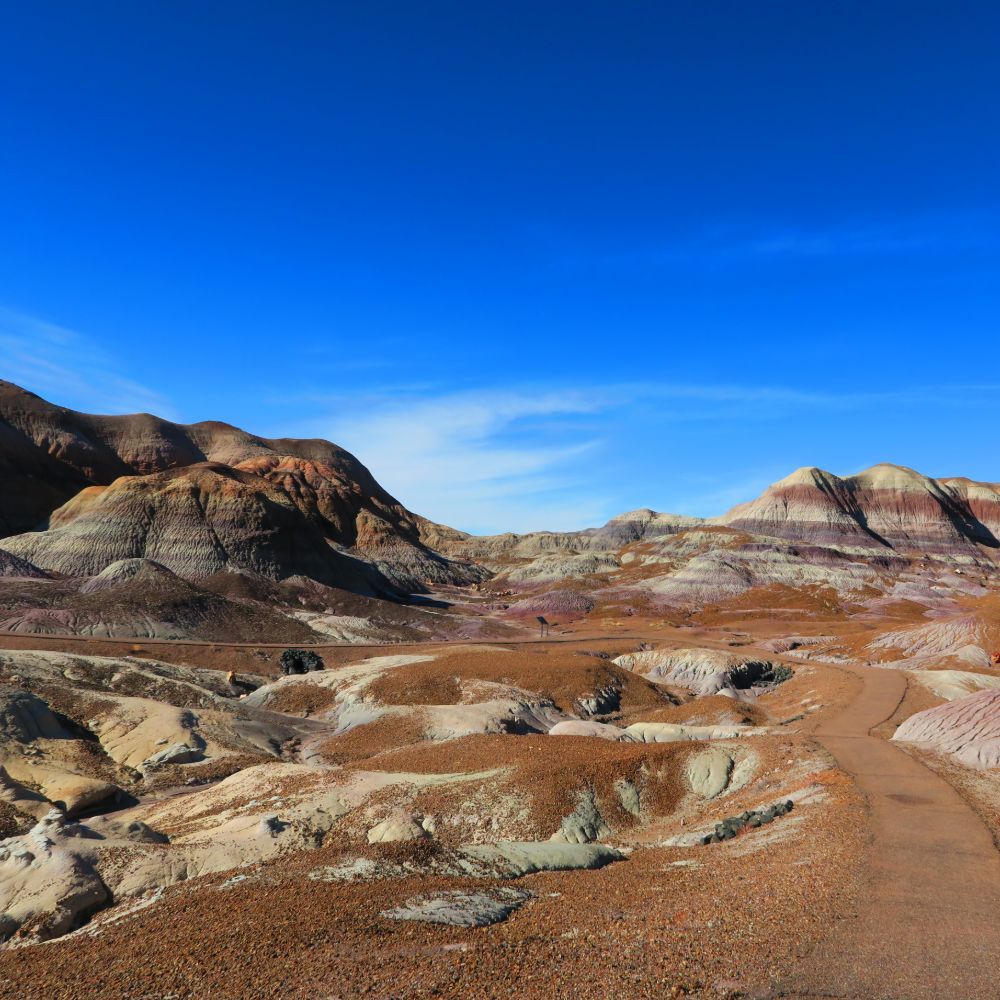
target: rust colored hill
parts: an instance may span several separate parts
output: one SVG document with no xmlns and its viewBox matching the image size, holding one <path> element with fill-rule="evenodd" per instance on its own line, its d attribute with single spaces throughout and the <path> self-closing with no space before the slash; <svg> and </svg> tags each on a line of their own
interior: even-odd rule
<svg viewBox="0 0 1000 1000">
<path fill-rule="evenodd" d="M 419 519 L 383 489 L 365 466 L 348 452 L 324 440 L 265 439 L 219 421 L 181 425 L 150 415 L 96 416 L 58 407 L 9 382 L 0 382 L 0 534 L 22 536 L 3 547 L 17 557 L 34 552 L 44 569 L 71 575 L 94 575 L 118 559 L 149 558 L 190 579 L 204 578 L 227 566 L 250 570 L 275 579 L 299 574 L 359 593 L 390 595 L 425 590 L 429 584 L 468 584 L 488 575 L 477 566 L 444 558 L 420 541 Z"/>
</svg>

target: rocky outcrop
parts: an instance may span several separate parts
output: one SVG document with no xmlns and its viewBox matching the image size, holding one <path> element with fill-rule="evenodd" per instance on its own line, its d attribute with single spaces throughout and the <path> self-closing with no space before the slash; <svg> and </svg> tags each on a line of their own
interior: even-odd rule
<svg viewBox="0 0 1000 1000">
<path fill-rule="evenodd" d="M 30 692 L 13 689 L 4 684 L 0 689 L 0 745 L 13 741 L 19 743 L 28 743 L 40 739 L 66 739 L 68 735 L 45 701 Z"/>
<path fill-rule="evenodd" d="M 417 897 L 407 901 L 401 906 L 384 911 L 380 915 L 388 920 L 415 921 L 459 927 L 485 927 L 504 921 L 513 912 L 525 903 L 532 895 L 527 891 L 501 887 L 488 892 L 448 891 L 432 896 Z"/>
<path fill-rule="evenodd" d="M 409 841 L 429 838 L 431 834 L 423 817 L 399 809 L 367 831 L 367 839 L 370 844 Z"/>
<path fill-rule="evenodd" d="M 24 925 L 35 925 L 37 937 L 43 940 L 59 936 L 71 930 L 90 914 L 106 905 L 110 897 L 108 889 L 87 859 L 72 848 L 74 836 L 79 836 L 78 828 L 67 824 L 61 811 L 53 810 L 45 815 L 27 834 L 4 841 L 0 848 L 0 939 L 6 939 Z"/>
</svg>

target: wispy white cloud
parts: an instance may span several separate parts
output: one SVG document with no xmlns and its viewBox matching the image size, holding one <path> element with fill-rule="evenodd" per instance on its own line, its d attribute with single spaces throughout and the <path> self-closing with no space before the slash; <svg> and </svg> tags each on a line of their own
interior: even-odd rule
<svg viewBox="0 0 1000 1000">
<path fill-rule="evenodd" d="M 617 270 L 689 266 L 714 268 L 753 265 L 776 265 L 811 259 L 841 259 L 966 253 L 995 254 L 1000 248 L 1000 238 L 996 234 L 997 211 L 991 208 L 976 216 L 944 215 L 883 220 L 859 219 L 833 223 L 805 220 L 763 226 L 721 225 L 672 234 L 658 241 L 620 247 L 609 252 L 605 241 L 591 245 L 567 238 L 554 254 L 559 265 L 574 270 L 608 269 Z"/>
<path fill-rule="evenodd" d="M 762 256 L 789 256 L 814 257 L 886 255 L 906 254 L 930 251 L 943 245 L 952 246 L 954 241 L 942 238 L 942 234 L 904 227 L 846 226 L 817 230 L 788 230 L 753 239 L 737 247 L 745 251 Z"/>
<path fill-rule="evenodd" d="M 672 513 L 704 517 L 716 516 L 760 495 L 768 487 L 788 474 L 792 470 L 785 468 L 772 468 L 767 471 L 743 475 L 724 470 L 726 477 L 735 476 L 722 481 L 722 476 L 700 484 L 678 484 L 669 506 Z"/>
<path fill-rule="evenodd" d="M 664 423 L 719 419 L 737 409 L 743 415 L 774 416 L 800 406 L 843 405 L 843 398 L 793 389 L 729 385 L 638 383 L 546 390 L 528 387 L 450 392 L 437 388 L 411 386 L 327 395 L 306 393 L 301 397 L 329 408 L 332 414 L 309 422 L 300 432 L 330 438 L 358 455 L 386 488 L 411 508 L 436 520 L 479 533 L 548 529 L 568 530 L 601 523 L 618 512 L 613 492 L 593 473 L 617 415 L 642 402 L 656 407 L 656 421 Z M 713 509 L 720 501 L 707 486 L 701 497 L 690 497 L 690 508 L 703 498 Z"/>
<path fill-rule="evenodd" d="M 91 338 L 75 330 L 11 309 L 0 307 L 0 376 L 60 404 L 86 410 L 110 413 L 149 411 L 165 416 L 170 415 L 171 408 L 167 400 L 157 392 L 123 374 L 119 363 Z"/>
<path fill-rule="evenodd" d="M 609 504 L 579 479 L 579 465 L 599 443 L 571 418 L 584 418 L 597 412 L 604 403 L 593 394 L 574 390 L 545 392 L 518 389 L 467 391 L 416 398 L 411 396 L 355 399 L 348 416 L 343 405 L 339 416 L 311 423 L 311 431 L 328 436 L 361 457 L 383 485 L 410 507 L 439 521 L 477 532 L 577 527 L 582 523 L 598 523 L 608 516 Z"/>
<path fill-rule="evenodd" d="M 696 384 L 634 383 L 543 390 L 531 387 L 493 388 L 450 392 L 439 387 L 408 386 L 328 395 L 303 393 L 322 414 L 296 429 L 298 433 L 330 438 L 356 454 L 387 489 L 413 510 L 439 521 L 477 533 L 547 529 L 568 530 L 602 523 L 625 508 L 621 495 L 632 495 L 632 506 L 646 505 L 681 513 L 713 515 L 760 493 L 763 488 L 792 470 L 781 465 L 742 472 L 726 467 L 700 481 L 688 469 L 669 475 L 670 451 L 658 457 L 647 488 L 656 495 L 636 496 L 636 456 L 626 458 L 628 489 L 605 471 L 640 425 L 659 428 L 662 441 L 666 425 L 683 434 L 696 423 L 783 420 L 792 415 L 872 409 L 883 412 L 886 406 L 925 406 L 931 390 L 920 388 L 889 388 L 881 392 L 827 393 L 784 387 Z M 983 385 L 951 390 L 935 387 L 934 399 L 952 399 L 957 408 L 996 396 L 996 387 Z"/>
<path fill-rule="evenodd" d="M 617 396 L 626 391 L 635 399 L 653 399 L 665 402 L 710 404 L 708 409 L 678 410 L 673 414 L 676 420 L 688 415 L 698 420 L 714 416 L 724 419 L 732 418 L 734 407 L 738 407 L 741 416 L 775 417 L 796 409 L 843 411 L 890 405 L 926 404 L 930 398 L 940 401 L 951 407 L 979 406 L 993 399 L 1000 389 L 1000 383 L 976 383 L 891 387 L 874 391 L 845 388 L 841 391 L 834 392 L 774 386 L 747 386 L 735 384 L 640 384 L 618 387 L 615 391 Z"/>
</svg>

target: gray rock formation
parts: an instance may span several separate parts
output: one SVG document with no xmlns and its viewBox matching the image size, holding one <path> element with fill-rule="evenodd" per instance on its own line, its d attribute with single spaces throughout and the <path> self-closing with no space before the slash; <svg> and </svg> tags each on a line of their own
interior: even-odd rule
<svg viewBox="0 0 1000 1000">
<path fill-rule="evenodd" d="M 450 891 L 432 896 L 412 898 L 399 907 L 384 911 L 380 915 L 389 919 L 426 922 L 464 927 L 483 927 L 501 922 L 532 897 L 528 891 L 509 888 L 500 888 L 487 892 Z"/>
<path fill-rule="evenodd" d="M 961 762 L 975 768 L 1000 768 L 1000 688 L 991 688 L 915 714 L 901 724 L 893 735 L 892 740 L 910 742 L 952 754 Z"/>
</svg>

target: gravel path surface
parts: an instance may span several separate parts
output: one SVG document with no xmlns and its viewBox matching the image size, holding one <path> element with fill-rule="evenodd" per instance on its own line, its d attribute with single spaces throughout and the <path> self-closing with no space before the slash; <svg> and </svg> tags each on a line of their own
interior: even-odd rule
<svg viewBox="0 0 1000 1000">
<path fill-rule="evenodd" d="M 861 693 L 843 712 L 822 722 L 815 735 L 854 779 L 870 804 L 872 841 L 870 883 L 856 918 L 842 921 L 773 995 L 786 998 L 833 997 L 863 1000 L 958 1000 L 995 1000 L 1000 993 L 1000 859 L 987 826 L 946 781 L 894 745 L 868 733 L 893 714 L 906 692 L 906 676 L 893 670 L 844 667 L 865 681 Z"/>
</svg>

